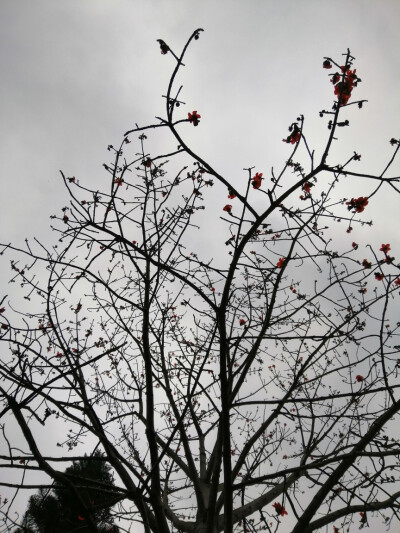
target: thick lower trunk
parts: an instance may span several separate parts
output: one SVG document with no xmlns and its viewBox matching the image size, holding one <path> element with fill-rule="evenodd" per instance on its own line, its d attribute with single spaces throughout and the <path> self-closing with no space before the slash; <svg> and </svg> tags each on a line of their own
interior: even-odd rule
<svg viewBox="0 0 400 533">
<path fill-rule="evenodd" d="M 194 528 L 194 533 L 218 533 L 216 525 L 216 523 L 212 531 L 209 531 L 207 528 L 207 523 L 205 522 L 199 522 L 201 523 L 196 523 L 195 530 Z"/>
</svg>

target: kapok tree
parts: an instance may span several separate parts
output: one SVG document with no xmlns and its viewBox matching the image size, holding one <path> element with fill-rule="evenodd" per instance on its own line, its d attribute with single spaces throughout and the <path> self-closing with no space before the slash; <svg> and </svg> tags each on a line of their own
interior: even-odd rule
<svg viewBox="0 0 400 533">
<path fill-rule="evenodd" d="M 398 340 L 399 323 L 394 322 L 393 306 L 398 300 L 400 277 L 389 243 L 372 243 L 366 248 L 349 241 L 372 224 L 367 211 L 382 195 L 398 193 L 399 178 L 387 175 L 399 150 L 399 140 L 392 138 L 386 167 L 377 175 L 356 172 L 361 155 L 349 148 L 347 160 L 339 163 L 330 156 L 331 147 L 365 100 L 354 100 L 360 81 L 349 50 L 339 62 L 327 57 L 322 61 L 332 87 L 333 106 L 321 112 L 327 139 L 320 155 L 311 149 L 301 115 L 289 127 L 287 160 L 268 176 L 263 168 L 247 168 L 241 180 L 234 181 L 210 165 L 184 141 L 185 128 L 203 126 L 204 110 L 183 111 L 182 88 L 175 85 L 188 46 L 200 36 L 201 29 L 194 32 L 179 55 L 160 39 L 161 53 L 173 57 L 174 67 L 166 93 L 166 115 L 147 127 L 134 126 L 117 147 L 108 146 L 113 161 L 105 164 L 105 182 L 90 190 L 79 178 L 62 175 L 70 201 L 53 220 L 58 244 L 26 243 L 26 247 L 2 246 L 2 253 L 19 255 L 11 260 L 12 282 L 21 284 L 26 304 L 18 311 L 5 296 L 2 301 L 1 414 L 8 447 L 1 457 L 3 469 L 25 473 L 13 486 L 37 486 L 24 480 L 36 469 L 74 491 L 74 482 L 56 465 L 78 459 L 89 449 L 101 449 L 116 476 L 115 488 L 104 487 L 113 503 L 119 502 L 115 512 L 121 531 L 136 531 L 138 521 L 146 532 L 278 532 L 345 531 L 353 524 L 364 526 L 380 516 L 387 525 L 399 518 L 399 445 L 393 430 L 399 419 Z M 160 128 L 169 130 L 174 148 L 158 155 L 152 138 Z M 358 180 L 359 197 L 345 197 L 342 185 L 348 176 Z M 88 505 L 82 500 L 82 515 L 89 530 L 97 531 Z M 39 440 L 42 425 L 47 428 L 46 446 Z M 18 424 L 21 434 L 14 438 L 12 421 Z M 7 505 L 2 507 L 6 519 L 11 519 Z"/>
</svg>

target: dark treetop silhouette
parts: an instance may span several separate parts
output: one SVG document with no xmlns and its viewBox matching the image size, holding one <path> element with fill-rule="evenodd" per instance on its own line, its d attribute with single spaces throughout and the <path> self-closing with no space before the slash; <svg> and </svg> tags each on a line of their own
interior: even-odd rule
<svg viewBox="0 0 400 533">
<path fill-rule="evenodd" d="M 108 491 L 114 484 L 110 468 L 104 460 L 102 454 L 97 451 L 90 457 L 86 457 L 74 463 L 66 469 L 65 474 L 70 477 L 79 492 L 80 499 L 78 500 L 73 492 L 59 484 L 55 484 L 52 490 L 46 489 L 40 489 L 38 493 L 30 497 L 27 510 L 24 515 L 21 528 L 16 529 L 13 533 L 29 533 L 37 531 L 41 533 L 67 533 L 71 531 L 89 532 L 88 527 L 84 524 L 85 520 L 82 514 L 81 498 L 90 511 L 100 533 L 119 533 L 119 528 L 112 524 L 111 514 L 109 508 L 111 501 Z"/>
<path fill-rule="evenodd" d="M 70 198 L 61 215 L 52 217 L 60 239 L 56 246 L 27 242 L 24 248 L 2 245 L 2 254 L 17 253 L 19 258 L 11 260 L 12 282 L 21 284 L 26 304 L 19 312 L 5 296 L 1 301 L 1 357 L 2 431 L 8 450 L 1 457 L 3 471 L 23 471 L 22 481 L 2 483 L 7 486 L 39 487 L 28 474 L 37 470 L 73 491 L 75 482 L 64 474 L 60 464 L 81 458 L 84 451 L 99 446 L 116 476 L 115 486 L 107 489 L 121 531 L 136 531 L 138 521 L 146 532 L 273 531 L 299 533 L 333 530 L 340 533 L 353 523 L 362 527 L 376 518 L 388 523 L 399 518 L 399 443 L 388 429 L 398 423 L 399 401 L 398 323 L 393 322 L 393 307 L 398 301 L 400 277 L 389 243 L 374 243 L 362 251 L 349 233 L 369 229 L 368 210 L 378 197 L 399 192 L 399 178 L 387 176 L 400 147 L 397 138 L 388 143 L 388 164 L 378 176 L 356 172 L 361 155 L 349 149 L 348 161 L 339 163 L 329 156 L 332 145 L 366 101 L 355 99 L 360 81 L 349 50 L 340 63 L 325 57 L 321 71 L 332 85 L 333 108 L 320 111 L 327 140 L 319 157 L 309 146 L 302 115 L 289 127 L 287 161 L 268 177 L 262 169 L 245 169 L 242 183 L 232 182 L 194 152 L 184 140 L 185 127 L 202 127 L 206 112 L 191 104 L 187 113 L 176 80 L 189 45 L 199 38 L 201 28 L 193 33 L 179 56 L 161 39 L 161 53 L 176 63 L 165 95 L 166 115 L 150 126 L 132 128 L 118 147 L 108 146 L 114 162 L 105 164 L 107 183 L 95 190 L 87 189 L 78 178 L 62 176 Z M 147 136 L 166 127 L 179 146 L 160 155 L 149 150 Z M 341 184 L 350 177 L 358 182 L 359 196 L 344 199 Z M 97 530 L 88 502 L 82 501 L 82 516 L 89 531 Z M 48 427 L 46 447 L 38 438 L 41 425 Z M 3 504 L 4 523 L 12 523 L 9 504 Z M 14 439 L 16 421 L 23 437 Z"/>
</svg>

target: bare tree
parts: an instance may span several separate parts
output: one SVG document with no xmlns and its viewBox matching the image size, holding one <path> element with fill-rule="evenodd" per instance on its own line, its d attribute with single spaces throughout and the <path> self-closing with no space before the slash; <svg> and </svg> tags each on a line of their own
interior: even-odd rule
<svg viewBox="0 0 400 533">
<path fill-rule="evenodd" d="M 113 162 L 104 165 L 108 184 L 92 191 L 75 178 L 62 175 L 70 200 L 53 222 L 60 241 L 54 247 L 36 241 L 21 248 L 2 244 L 2 254 L 18 253 L 18 259 L 12 259 L 13 282 L 21 284 L 26 306 L 18 311 L 4 296 L 1 309 L 1 381 L 3 437 L 8 449 L 1 456 L 2 471 L 23 471 L 22 481 L 2 485 L 32 488 L 47 485 L 25 481 L 32 472 L 43 471 L 54 482 L 76 492 L 76 479 L 64 473 L 66 462 L 81 459 L 84 451 L 100 449 L 116 475 L 115 487 L 95 487 L 108 492 L 121 530 L 136 531 L 139 522 L 146 532 L 289 531 L 344 531 L 354 522 L 362 527 L 379 514 L 386 524 L 399 517 L 399 444 L 392 434 L 400 411 L 398 341 L 399 323 L 393 322 L 400 277 L 389 244 L 374 244 L 362 252 L 357 243 L 348 244 L 353 228 L 369 230 L 368 208 L 381 195 L 399 193 L 398 178 L 387 176 L 399 149 L 399 140 L 392 138 L 386 167 L 377 175 L 356 172 L 360 154 L 349 150 L 348 160 L 339 164 L 329 154 L 340 133 L 366 101 L 353 98 L 360 82 L 350 50 L 339 63 L 328 57 L 322 62 L 332 86 L 333 108 L 320 111 L 327 141 L 319 157 L 309 146 L 302 115 L 289 126 L 287 161 L 267 178 L 263 169 L 245 168 L 242 185 L 225 177 L 189 147 L 182 136 L 186 128 L 201 125 L 200 110 L 182 113 L 181 88 L 175 84 L 188 46 L 201 35 L 201 28 L 193 33 L 179 56 L 160 39 L 161 54 L 171 54 L 176 62 L 165 97 L 166 115 L 147 127 L 134 126 L 118 147 L 108 146 Z M 171 132 L 175 148 L 157 156 L 150 150 L 147 135 L 155 135 L 160 127 Z M 360 197 L 343 198 L 343 182 L 349 177 L 358 181 Z M 89 507 L 80 501 L 86 528 L 97 531 Z M 46 447 L 38 439 L 42 427 L 47 428 Z M 9 504 L 2 506 L 6 525 L 10 519 Z M 13 420 L 23 434 L 14 439 Z"/>
</svg>

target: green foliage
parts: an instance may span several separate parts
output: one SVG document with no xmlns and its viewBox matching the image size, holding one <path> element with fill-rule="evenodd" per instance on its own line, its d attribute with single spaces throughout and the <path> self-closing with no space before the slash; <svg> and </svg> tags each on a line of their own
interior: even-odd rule
<svg viewBox="0 0 400 533">
<path fill-rule="evenodd" d="M 53 489 L 40 489 L 38 493 L 30 497 L 27 508 L 21 526 L 13 533 L 68 533 L 79 530 L 80 533 L 85 533 L 90 531 L 89 527 L 85 525 L 85 517 L 88 511 L 100 533 L 119 533 L 119 528 L 112 524 L 110 508 L 110 494 L 107 490 L 107 486 L 114 487 L 114 482 L 110 467 L 101 459 L 103 455 L 99 452 L 95 452 L 92 456 L 77 461 L 65 470 L 65 474 L 73 484 L 83 502 L 84 506 L 73 492 L 59 483 L 55 484 Z"/>
</svg>

